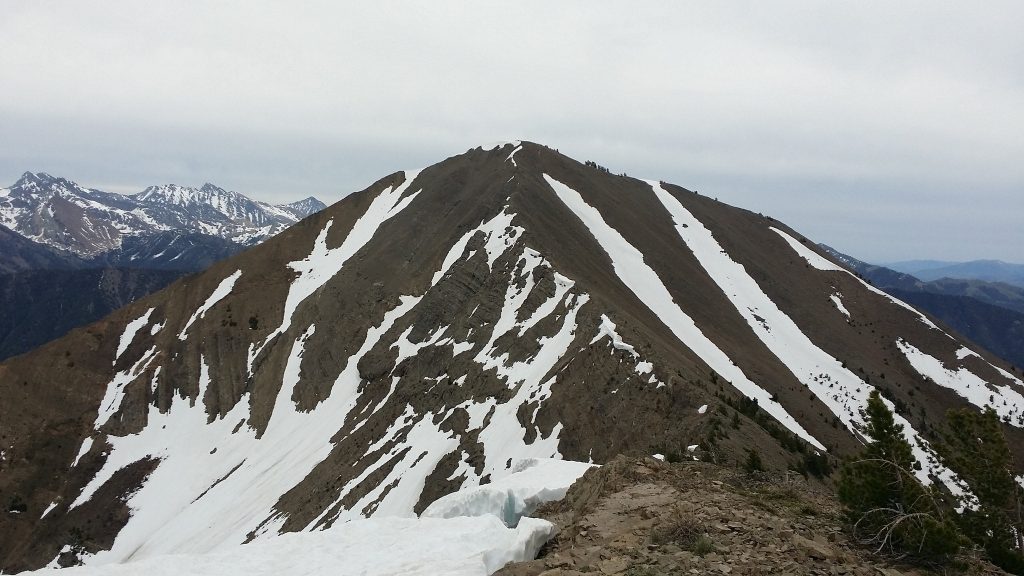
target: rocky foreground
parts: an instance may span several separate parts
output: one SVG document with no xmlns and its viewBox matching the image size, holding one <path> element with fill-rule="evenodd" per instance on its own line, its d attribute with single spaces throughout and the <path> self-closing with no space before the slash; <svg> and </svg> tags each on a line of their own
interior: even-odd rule
<svg viewBox="0 0 1024 576">
<path fill-rule="evenodd" d="M 800 475 L 790 479 L 759 473 L 753 475 L 700 462 L 666 463 L 655 459 L 618 457 L 607 465 L 587 472 L 569 491 L 563 500 L 545 505 L 533 515 L 554 522 L 559 530 L 535 561 L 507 565 L 497 576 L 571 576 L 590 573 L 636 576 L 700 574 L 793 574 L 887 576 L 936 573 L 1005 574 L 996 568 L 973 557 L 959 558 L 956 566 L 930 569 L 905 565 L 880 556 L 854 542 L 842 527 L 838 504 L 825 487 L 809 485 Z"/>
</svg>

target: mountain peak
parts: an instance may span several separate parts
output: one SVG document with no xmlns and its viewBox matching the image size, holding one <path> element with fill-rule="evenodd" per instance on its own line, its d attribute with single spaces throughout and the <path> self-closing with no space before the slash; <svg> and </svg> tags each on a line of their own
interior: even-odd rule
<svg viewBox="0 0 1024 576">
<path fill-rule="evenodd" d="M 65 179 L 53 176 L 45 172 L 40 172 L 34 173 L 30 171 L 25 171 L 15 184 L 14 187 L 29 189 L 37 189 L 49 187 L 58 182 L 68 182 Z"/>
<path fill-rule="evenodd" d="M 200 192 L 211 194 L 221 194 L 230 193 L 226 189 L 211 183 L 207 182 L 202 185 L 199 189 Z"/>
<path fill-rule="evenodd" d="M 872 288 L 775 221 L 663 183 L 616 176 L 593 162 L 577 162 L 548 147 L 519 141 L 472 149 L 423 170 L 391 174 L 256 249 L 243 252 L 48 348 L 11 360 L 0 385 L 0 420 L 8 425 L 9 493 L 25 494 L 22 509 L 46 520 L 38 530 L 24 521 L 0 536 L 30 544 L 0 568 L 46 565 L 69 545 L 87 542 L 85 562 L 107 563 L 233 545 L 252 536 L 322 528 L 369 515 L 412 517 L 454 489 L 503 481 L 520 459 L 559 458 L 606 463 L 620 452 L 739 461 L 755 448 L 768 470 L 782 474 L 810 458 L 833 459 L 860 449 L 864 406 L 876 387 L 891 397 L 907 437 L 913 440 L 923 482 L 952 481 L 922 432 L 950 408 L 992 406 L 1010 427 L 1024 428 L 1023 382 L 910 307 Z M 241 206 L 221 197 L 247 221 L 260 205 Z M 80 519 L 111 516 L 119 520 L 80 527 Z M 48 443 L 55 447 L 43 457 L 28 458 Z M 74 394 L 66 394 L 69 373 L 74 375 Z"/>
</svg>

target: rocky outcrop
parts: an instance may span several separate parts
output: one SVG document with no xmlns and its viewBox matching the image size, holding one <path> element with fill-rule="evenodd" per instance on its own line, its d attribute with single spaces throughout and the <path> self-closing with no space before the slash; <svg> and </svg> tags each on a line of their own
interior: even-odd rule
<svg viewBox="0 0 1024 576">
<path fill-rule="evenodd" d="M 890 560 L 852 541 L 842 527 L 837 504 L 826 486 L 807 482 L 801 475 L 750 474 L 701 462 L 667 463 L 651 458 L 632 458 L 619 456 L 601 468 L 589 471 L 571 487 L 564 500 L 542 506 L 535 515 L 555 523 L 558 531 L 536 561 L 508 565 L 494 576 L 580 576 L 587 574 L 638 576 L 703 574 L 750 575 L 765 574 L 879 576 L 923 575 L 929 572 Z M 965 574 L 1005 574 L 994 567 L 969 556 L 960 559 Z"/>
</svg>

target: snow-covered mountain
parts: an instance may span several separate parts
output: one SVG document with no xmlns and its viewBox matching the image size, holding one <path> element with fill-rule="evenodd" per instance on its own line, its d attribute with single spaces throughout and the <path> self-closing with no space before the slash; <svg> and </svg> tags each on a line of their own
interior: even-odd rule
<svg viewBox="0 0 1024 576">
<path fill-rule="evenodd" d="M 153 186 L 136 195 L 116 194 L 85 188 L 69 180 L 42 173 L 26 172 L 13 186 L 0 190 L 0 223 L 32 240 L 88 258 L 94 258 L 121 247 L 125 239 L 172 231 L 183 233 L 211 235 L 244 246 L 253 245 L 275 234 L 304 217 L 317 206 L 314 198 L 294 204 L 276 206 L 252 200 L 242 194 L 225 190 L 211 184 L 196 188 L 173 185 Z"/>
<path fill-rule="evenodd" d="M 0 520 L 0 570 L 35 568 L 52 562 L 97 564 L 217 551 L 287 532 L 329 530 L 355 518 L 415 517 L 446 494 L 508 479 L 520 460 L 551 457 L 601 463 L 620 453 L 688 455 L 736 463 L 756 448 L 768 469 L 799 468 L 807 458 L 847 455 L 860 446 L 861 411 L 873 389 L 883 393 L 915 449 L 921 479 L 961 491 L 955 475 L 938 461 L 930 444 L 947 408 L 992 406 L 1003 418 L 1010 444 L 1024 462 L 1024 382 L 999 360 L 951 335 L 925 315 L 858 279 L 788 226 L 666 183 L 616 176 L 537 144 L 514 142 L 458 155 L 421 171 L 396 172 L 259 245 L 52 343 L 0 365 L 0 492 L 10 508 Z"/>
<path fill-rule="evenodd" d="M 311 196 L 304 199 L 288 204 L 276 206 L 279 208 L 291 212 L 298 219 L 302 219 L 320 211 L 327 207 L 324 203 L 314 197 Z"/>
</svg>

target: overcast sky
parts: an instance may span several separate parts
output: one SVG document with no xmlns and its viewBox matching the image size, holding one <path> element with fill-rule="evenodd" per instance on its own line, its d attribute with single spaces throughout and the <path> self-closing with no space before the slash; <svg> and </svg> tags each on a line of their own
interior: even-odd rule
<svg viewBox="0 0 1024 576">
<path fill-rule="evenodd" d="M 283 202 L 314 195 L 330 203 L 398 169 L 423 167 L 482 143 L 519 137 L 549 145 L 580 160 L 592 159 L 616 172 L 665 180 L 782 220 L 811 238 L 868 261 L 995 258 L 1024 263 L 1024 4 L 1018 0 L 950 3 L 928 1 L 826 2 L 520 2 L 185 2 L 0 0 L 0 185 L 10 185 L 26 170 L 51 172 L 95 188 L 132 193 L 154 183 L 202 184 L 206 180 L 266 201 Z"/>
</svg>

